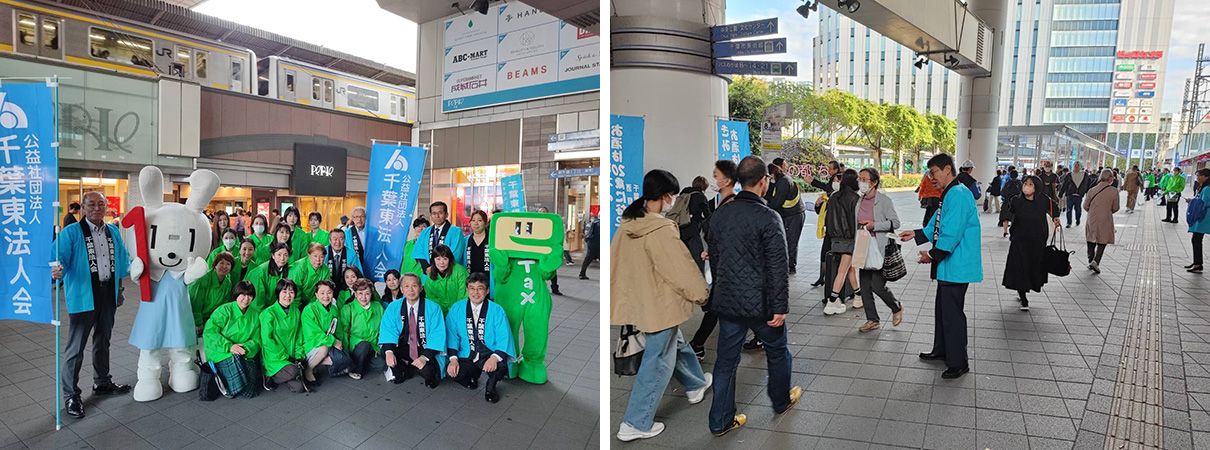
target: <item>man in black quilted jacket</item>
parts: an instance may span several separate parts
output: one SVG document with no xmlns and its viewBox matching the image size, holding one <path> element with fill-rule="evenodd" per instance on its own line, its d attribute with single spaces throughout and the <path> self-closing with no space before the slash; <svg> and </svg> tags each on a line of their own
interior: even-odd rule
<svg viewBox="0 0 1210 450">
<path fill-rule="evenodd" d="M 715 392 L 709 419 L 710 430 L 718 437 L 745 424 L 747 415 L 737 413 L 734 399 L 736 373 L 744 338 L 750 329 L 764 345 L 768 368 L 768 388 L 774 411 L 779 414 L 791 408 L 801 396 L 802 390 L 799 386 L 790 387 L 792 356 L 787 349 L 787 338 L 784 322 L 788 309 L 788 269 L 785 230 L 780 215 L 768 207 L 762 197 L 770 186 L 765 164 L 759 157 L 749 156 L 742 160 L 737 169 L 737 178 L 743 190 L 732 201 L 718 208 L 710 219 L 709 259 L 711 271 L 714 276 L 712 309 L 719 319 L 718 353 L 713 372 Z"/>
</svg>

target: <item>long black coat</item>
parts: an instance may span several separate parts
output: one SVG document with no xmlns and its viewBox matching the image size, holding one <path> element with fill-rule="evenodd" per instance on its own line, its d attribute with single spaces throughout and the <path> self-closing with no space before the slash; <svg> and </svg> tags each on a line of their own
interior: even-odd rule
<svg viewBox="0 0 1210 450">
<path fill-rule="evenodd" d="M 1057 217 L 1058 212 L 1053 201 L 1040 193 L 1035 195 L 1033 200 L 1027 200 L 1024 195 L 1014 196 L 1005 207 L 1012 210 L 1011 241 L 1003 277 L 1003 286 L 1014 291 L 1029 290 L 1039 292 L 1048 279 L 1048 275 L 1043 266 L 1042 260 L 1049 235 L 1047 215 Z"/>
</svg>

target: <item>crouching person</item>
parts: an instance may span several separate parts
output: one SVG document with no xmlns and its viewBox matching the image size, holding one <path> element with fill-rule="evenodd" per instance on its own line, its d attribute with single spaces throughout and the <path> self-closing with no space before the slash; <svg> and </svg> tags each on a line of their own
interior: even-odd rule
<svg viewBox="0 0 1210 450">
<path fill-rule="evenodd" d="M 310 303 L 303 309 L 301 322 L 303 347 L 307 350 L 307 363 L 303 373 L 305 381 L 316 384 L 318 380 L 314 370 L 320 366 L 328 366 L 329 376 L 336 376 L 348 371 L 349 358 L 343 351 L 343 341 L 337 338 L 338 331 L 342 329 L 339 318 L 340 309 L 334 298 L 336 289 L 333 281 L 324 279 L 317 282 L 313 294 L 316 301 Z"/>
<path fill-rule="evenodd" d="M 343 329 L 343 341 L 351 350 L 351 364 L 348 370 L 350 378 L 359 379 L 368 372 L 371 364 L 380 351 L 379 344 L 379 332 L 384 313 L 383 306 L 378 302 L 372 302 L 373 283 L 363 278 L 355 281 L 351 287 L 355 301 L 342 306 L 340 313 L 340 325 Z"/>
<path fill-rule="evenodd" d="M 419 277 L 411 272 L 403 275 L 401 286 L 405 301 L 393 301 L 383 316 L 379 338 L 389 372 L 388 379 L 398 384 L 418 374 L 429 388 L 436 388 L 444 370 L 447 333 L 441 308 L 438 304 L 424 298 Z"/>
<path fill-rule="evenodd" d="M 449 358 L 446 373 L 458 383 L 470 389 L 477 389 L 480 376 L 486 372 L 485 399 L 491 403 L 497 403 L 500 397 L 496 389 L 497 382 L 508 376 L 508 362 L 515 360 L 515 348 L 507 316 L 499 306 L 486 299 L 489 288 L 489 276 L 484 272 L 475 272 L 468 276 L 466 287 L 468 299 L 459 301 L 453 304 L 446 318 L 447 340 Z"/>
<path fill-rule="evenodd" d="M 216 372 L 226 383 L 228 398 L 242 396 L 246 398 L 257 397 L 257 383 L 261 378 L 256 358 L 260 351 L 259 335 L 260 327 L 256 309 L 251 307 L 256 294 L 253 284 L 247 281 L 240 281 L 233 289 L 234 302 L 225 303 L 215 309 L 206 323 L 203 333 L 206 353 Z"/>
<path fill-rule="evenodd" d="M 302 393 L 308 389 L 301 379 L 301 373 L 298 362 L 305 357 L 300 330 L 301 326 L 301 313 L 298 308 L 291 307 L 296 295 L 296 284 L 287 277 L 277 281 L 274 296 L 278 301 L 274 304 L 268 305 L 260 314 L 260 337 L 263 354 L 262 360 L 266 375 L 264 389 L 271 390 L 277 385 L 285 384 L 291 392 Z"/>
</svg>

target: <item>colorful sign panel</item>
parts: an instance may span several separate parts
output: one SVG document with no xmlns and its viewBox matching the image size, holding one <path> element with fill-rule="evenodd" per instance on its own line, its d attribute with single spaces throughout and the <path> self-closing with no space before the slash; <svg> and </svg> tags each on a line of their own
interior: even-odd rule
<svg viewBox="0 0 1210 450">
<path fill-rule="evenodd" d="M 641 196 L 641 190 L 644 174 L 644 117 L 610 115 L 609 139 L 610 143 L 611 201 L 613 208 L 613 219 L 610 223 L 610 240 L 619 226 L 624 209 Z"/>
<path fill-rule="evenodd" d="M 373 281 L 382 280 L 386 271 L 401 266 L 404 245 L 408 237 L 422 177 L 424 173 L 425 148 L 374 142 L 372 149 L 367 193 L 367 234 L 370 238 L 365 242 L 366 254 L 361 256 L 365 275 Z"/>
<path fill-rule="evenodd" d="M 524 190 L 524 186 L 522 174 L 518 174 L 507 176 L 501 179 L 503 203 L 503 208 L 505 212 L 522 212 L 526 211 L 526 206 Z"/>
<path fill-rule="evenodd" d="M 522 3 L 511 2 L 489 8 L 487 15 L 469 14 L 444 21 L 444 55 L 442 85 L 442 112 L 450 112 L 600 89 L 600 40 L 598 36 Z"/>
<path fill-rule="evenodd" d="M 741 121 L 717 120 L 717 141 L 718 145 L 717 154 L 717 160 L 731 160 L 737 163 L 742 159 L 750 154 L 749 123 Z"/>
<path fill-rule="evenodd" d="M 11 319 L 50 324 L 54 317 L 51 286 L 52 235 L 55 223 L 55 210 L 52 205 L 58 191 L 58 164 L 54 148 L 56 143 L 54 119 L 56 114 L 52 82 L 27 84 L 5 83 L 0 87 L 0 167 L 0 227 L 3 238 L 4 256 L 0 260 L 0 319 Z"/>
</svg>

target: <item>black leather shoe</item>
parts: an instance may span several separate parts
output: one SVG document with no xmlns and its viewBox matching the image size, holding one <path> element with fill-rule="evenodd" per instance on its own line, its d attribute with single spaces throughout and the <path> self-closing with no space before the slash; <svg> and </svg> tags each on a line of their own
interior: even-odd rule
<svg viewBox="0 0 1210 450">
<path fill-rule="evenodd" d="M 589 280 L 589 278 L 585 275 L 580 275 L 579 278 L 581 280 Z"/>
<path fill-rule="evenodd" d="M 969 366 L 962 367 L 954 367 L 948 368 L 941 375 L 943 379 L 953 379 L 958 378 L 970 371 L 969 370 Z"/>
<path fill-rule="evenodd" d="M 945 355 L 933 353 L 920 353 L 919 358 L 923 360 L 941 360 L 945 359 Z"/>
<path fill-rule="evenodd" d="M 561 296 L 563 295 L 560 290 L 556 289 L 552 290 L 551 289 L 551 294 L 554 295 Z"/>
<path fill-rule="evenodd" d="M 429 388 L 432 389 L 436 389 L 438 386 L 438 382 L 433 382 L 425 381 L 425 385 Z"/>
<path fill-rule="evenodd" d="M 824 284 L 824 280 L 821 278 L 819 279 L 818 279 L 813 283 L 811 285 L 812 288 L 821 286 Z"/>
<path fill-rule="evenodd" d="M 494 391 L 487 391 L 485 394 L 485 400 L 489 403 L 496 403 L 501 399 L 498 393 Z"/>
<path fill-rule="evenodd" d="M 73 395 L 66 400 L 65 405 L 65 412 L 70 416 L 78 418 L 83 418 L 85 415 L 83 403 L 79 396 Z"/>
<path fill-rule="evenodd" d="M 129 392 L 132 388 L 128 385 L 116 384 L 112 382 L 107 382 L 102 384 L 94 384 L 93 389 L 93 394 L 98 395 L 123 394 Z"/>
<path fill-rule="evenodd" d="M 478 380 L 471 380 L 468 385 L 467 388 L 473 390 L 477 390 L 478 386 Z"/>
</svg>

